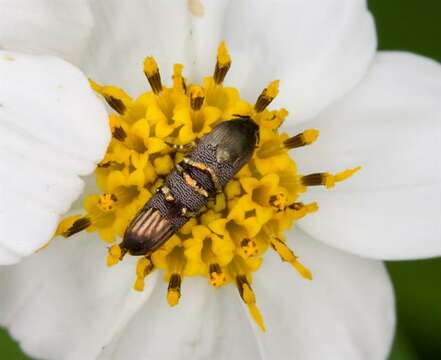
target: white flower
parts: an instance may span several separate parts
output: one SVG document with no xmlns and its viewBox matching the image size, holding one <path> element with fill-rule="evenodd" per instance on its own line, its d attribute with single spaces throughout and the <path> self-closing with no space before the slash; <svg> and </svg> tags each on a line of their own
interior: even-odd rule
<svg viewBox="0 0 441 360">
<path fill-rule="evenodd" d="M 163 298 L 166 286 L 155 273 L 150 276 L 144 293 L 132 293 L 133 258 L 110 270 L 103 266 L 104 245 L 94 236 L 83 234 L 68 241 L 55 241 L 50 247 L 16 265 L 0 269 L 0 321 L 32 356 L 48 359 L 306 359 L 385 359 L 392 340 L 394 324 L 394 301 L 390 282 L 381 261 L 361 258 L 396 259 L 436 256 L 441 253 L 441 162 L 438 156 L 441 142 L 441 66 L 431 60 L 407 53 L 377 52 L 374 22 L 363 0 L 277 1 L 129 1 L 105 0 L 99 1 L 1 0 L 0 47 L 9 50 L 58 55 L 75 64 L 97 81 L 120 85 L 135 95 L 147 87 L 139 73 L 140 64 L 147 53 L 156 55 L 164 79 L 170 79 L 173 62 L 185 63 L 187 76 L 196 81 L 211 72 L 213 55 L 221 39 L 227 42 L 234 62 L 227 80 L 239 88 L 246 99 L 253 100 L 270 80 L 281 78 L 280 94 L 275 102 L 290 109 L 295 116 L 284 124 L 291 134 L 306 126 L 319 128 L 322 135 L 313 152 L 299 148 L 295 157 L 304 174 L 324 169 L 334 171 L 360 163 L 364 172 L 333 192 L 314 192 L 310 195 L 321 204 L 317 215 L 303 219 L 288 236 L 303 260 L 311 266 L 316 279 L 303 283 L 272 255 L 267 255 L 263 269 L 256 273 L 253 285 L 266 320 L 268 333 L 261 333 L 251 324 L 232 286 L 214 290 L 200 279 L 188 279 L 184 285 L 186 294 L 176 309 L 169 309 Z M 79 71 L 58 59 L 8 52 L 0 52 L 0 228 L 0 261 L 5 264 L 19 261 L 49 240 L 59 218 L 83 189 L 79 175 L 90 173 L 104 153 L 108 138 L 104 111 Z M 350 253 L 328 247 L 325 243 Z"/>
</svg>

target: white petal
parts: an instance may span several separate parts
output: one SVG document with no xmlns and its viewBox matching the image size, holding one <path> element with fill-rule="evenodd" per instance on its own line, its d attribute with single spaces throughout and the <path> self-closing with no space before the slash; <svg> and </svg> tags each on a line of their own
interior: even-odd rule
<svg viewBox="0 0 441 360">
<path fill-rule="evenodd" d="M 59 215 L 65 212 L 82 191 L 83 182 L 78 176 L 88 174 L 94 170 L 96 162 L 102 158 L 110 136 L 107 123 L 107 116 L 104 106 L 91 90 L 87 80 L 79 70 L 66 62 L 53 57 L 25 55 L 17 53 L 0 51 L 0 76 L 2 83 L 0 90 L 0 227 L 3 232 L 0 241 L 0 258 L 3 264 L 16 262 L 19 258 L 30 254 L 49 240 L 57 224 Z"/>
<path fill-rule="evenodd" d="M 393 290 L 386 271 L 381 262 L 359 258 L 325 246 L 297 230 L 290 233 L 289 237 L 297 254 L 304 263 L 310 266 L 314 277 L 312 281 L 302 280 L 289 265 L 281 262 L 277 255 L 273 253 L 267 256 L 262 270 L 255 275 L 253 286 L 268 329 L 266 333 L 256 332 L 263 354 L 262 359 L 337 359 L 341 360 L 370 359 L 385 359 L 391 346 L 395 323 Z"/>
<path fill-rule="evenodd" d="M 206 279 L 197 278 L 185 280 L 182 287 L 182 295 L 179 305 L 174 308 L 168 306 L 165 298 L 168 287 L 162 282 L 158 284 L 148 302 L 127 327 L 120 337 L 99 359 L 120 359 L 129 358 L 134 360 L 141 359 L 181 360 L 192 359 L 196 360 L 211 359 L 255 359 L 259 356 L 249 322 L 241 308 L 237 291 L 231 287 L 217 291 L 209 286 Z"/>
<path fill-rule="evenodd" d="M 0 48 L 18 51 L 49 54 L 60 56 L 74 63 L 78 64 L 84 53 L 93 24 L 93 20 L 87 0 L 78 0 L 74 1 L 66 0 L 57 1 L 47 0 L 0 0 L 2 19 L 0 23 Z"/>
<path fill-rule="evenodd" d="M 310 118 L 354 86 L 364 75 L 374 54 L 376 46 L 376 38 L 375 27 L 364 0 L 343 0 L 306 1 L 296 0 L 258 2 L 251 0 L 237 0 L 229 2 L 204 1 L 204 15 L 192 18 L 196 58 L 197 80 L 213 72 L 215 60 L 216 48 L 221 40 L 225 40 L 232 55 L 232 66 L 225 83 L 238 87 L 248 100 L 254 101 L 262 89 L 273 79 L 281 79 L 280 93 L 273 106 L 288 107 L 297 122 Z"/>
<path fill-rule="evenodd" d="M 109 269 L 105 266 L 106 247 L 95 235 L 83 234 L 70 239 L 56 241 L 45 250 L 27 259 L 18 265 L 0 268 L 0 286 L 2 290 L 0 301 L 0 323 L 8 328 L 14 338 L 18 339 L 25 352 L 37 358 L 83 360 L 95 359 L 135 314 L 150 295 L 156 281 L 156 275 L 152 274 L 148 279 L 145 290 L 142 294 L 131 290 L 135 274 L 135 258 L 128 258 L 116 267 Z"/>
<path fill-rule="evenodd" d="M 441 254 L 441 142 L 441 66 L 427 58 L 405 53 L 379 53 L 367 77 L 346 97 L 325 111 L 307 125 L 321 130 L 320 140 L 310 148 L 301 149 L 294 154 L 302 173 L 322 171 L 337 171 L 347 167 L 362 165 L 362 171 L 331 192 L 317 191 L 310 195 L 319 202 L 321 209 L 318 213 L 301 221 L 301 227 L 318 239 L 335 246 L 358 254 L 377 258 L 400 259 L 427 257 Z"/>
<path fill-rule="evenodd" d="M 441 242 L 440 238 L 441 230 L 441 185 L 391 189 L 382 191 L 362 192 L 340 192 L 321 194 L 315 193 L 307 199 L 318 201 L 320 208 L 318 212 L 303 219 L 299 223 L 300 227 L 314 237 L 324 242 L 343 250 L 373 258 L 390 259 L 406 259 L 425 258 L 441 254 Z"/>
<path fill-rule="evenodd" d="M 107 84 L 112 84 L 123 87 L 133 95 L 137 95 L 147 90 L 149 86 L 143 72 L 143 61 L 146 56 L 154 56 L 159 64 L 162 79 L 164 83 L 170 84 L 173 65 L 175 63 L 181 63 L 188 67 L 192 66 L 191 53 L 189 15 L 185 1 L 165 0 L 161 1 L 149 0 L 134 0 L 130 1 L 108 0 L 98 0 L 91 3 L 96 24 L 89 48 L 89 57 L 84 65 L 87 73 L 95 79 Z"/>
</svg>

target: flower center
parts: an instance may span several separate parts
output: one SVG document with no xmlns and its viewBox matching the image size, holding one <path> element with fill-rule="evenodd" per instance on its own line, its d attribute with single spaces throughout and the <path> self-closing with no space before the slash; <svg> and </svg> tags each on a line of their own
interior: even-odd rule
<svg viewBox="0 0 441 360">
<path fill-rule="evenodd" d="M 298 259 L 288 245 L 283 233 L 296 221 L 318 209 L 317 203 L 305 204 L 299 201 L 299 197 L 309 186 L 322 185 L 328 188 L 349 177 L 360 168 L 347 170 L 335 175 L 327 173 L 298 174 L 295 162 L 289 155 L 289 150 L 314 143 L 318 136 L 318 130 L 310 129 L 291 137 L 278 131 L 288 114 L 285 109 L 267 110 L 268 106 L 278 93 L 278 81 L 270 82 L 253 105 L 242 99 L 237 89 L 222 85 L 231 65 L 231 59 L 223 42 L 219 47 L 213 76 L 207 77 L 201 85 L 189 84 L 183 76 L 183 65 L 175 64 L 171 87 L 166 87 L 162 82 L 158 66 L 152 57 L 147 57 L 144 63 L 144 72 L 152 89 L 133 100 L 124 90 L 111 86 L 103 86 L 91 81 L 92 86 L 117 113 L 109 115 L 109 125 L 113 135 L 104 158 L 98 165 L 95 174 L 101 194 L 91 195 L 85 199 L 85 214 L 66 217 L 59 225 L 55 235 L 68 237 L 82 230 L 96 231 L 105 242 L 111 244 L 107 259 L 108 266 L 116 264 L 127 254 L 127 250 L 115 243 L 124 233 L 132 219 L 156 191 L 162 191 L 166 200 L 173 201 L 173 190 L 163 185 L 167 176 L 199 139 L 210 132 L 218 123 L 240 117 L 251 117 L 259 127 L 260 141 L 252 158 L 226 186 L 200 213 L 194 215 L 186 224 L 158 249 L 140 258 L 137 265 L 134 288 L 142 292 L 146 276 L 156 269 L 163 269 L 168 284 L 167 302 L 172 306 L 178 304 L 184 277 L 205 276 L 212 287 L 234 284 L 256 323 L 264 330 L 263 318 L 256 304 L 256 298 L 252 289 L 252 273 L 258 270 L 267 251 L 276 251 L 282 259 L 292 265 L 304 279 L 312 279 L 311 273 Z M 189 178 L 185 181 L 196 191 L 205 196 L 204 189 Z"/>
</svg>

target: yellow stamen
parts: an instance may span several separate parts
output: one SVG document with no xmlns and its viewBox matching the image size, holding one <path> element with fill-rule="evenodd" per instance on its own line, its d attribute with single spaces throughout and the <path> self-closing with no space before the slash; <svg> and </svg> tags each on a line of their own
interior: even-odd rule
<svg viewBox="0 0 441 360">
<path fill-rule="evenodd" d="M 178 291 L 173 289 L 169 289 L 167 295 L 167 301 L 169 305 L 170 306 L 172 307 L 177 305 L 179 303 L 180 295 L 181 297 L 180 291 Z"/>
<path fill-rule="evenodd" d="M 119 117 L 113 114 L 112 113 L 109 117 L 109 124 L 111 129 L 112 135 L 114 138 L 122 142 L 126 139 L 127 135 L 126 131 L 124 129 L 121 124 Z"/>
<path fill-rule="evenodd" d="M 113 245 L 109 248 L 108 252 L 107 261 L 107 267 L 111 267 L 115 265 L 120 261 L 121 261 L 124 256 L 127 250 L 123 250 L 119 245 Z"/>
<path fill-rule="evenodd" d="M 263 317 L 259 309 L 255 303 L 250 303 L 252 304 L 247 304 L 247 306 L 252 317 L 257 324 L 264 333 L 266 331 L 266 329 Z"/>
<path fill-rule="evenodd" d="M 165 256 L 165 260 L 168 266 L 169 274 L 170 274 L 167 295 L 167 300 L 170 306 L 174 306 L 178 304 L 181 294 L 182 273 L 186 263 L 187 259 L 184 252 L 184 248 L 181 246 L 175 246 L 177 238 L 172 236 L 171 243 L 171 250 L 169 254 Z"/>
<path fill-rule="evenodd" d="M 112 129 L 112 136 L 116 139 L 120 141 L 124 141 L 127 135 L 122 127 L 114 127 L 116 128 Z"/>
<path fill-rule="evenodd" d="M 277 210 L 280 211 L 284 210 L 287 206 L 287 200 L 288 202 L 287 196 L 283 193 L 277 193 L 277 194 L 270 197 L 269 204 Z"/>
<path fill-rule="evenodd" d="M 173 78 L 173 88 L 177 90 L 182 90 L 186 91 L 186 85 L 185 80 L 182 75 L 183 69 L 183 65 L 181 64 L 174 64 L 173 71 L 172 80 Z"/>
<path fill-rule="evenodd" d="M 215 69 L 213 77 L 216 84 L 222 84 L 227 73 L 231 65 L 231 58 L 229 54 L 226 46 L 224 42 L 221 42 L 221 43 L 218 48 L 217 60 Z"/>
<path fill-rule="evenodd" d="M 112 86 L 103 86 L 90 79 L 89 78 L 89 82 L 93 90 L 103 96 L 107 103 L 116 111 L 120 114 L 124 114 L 129 106 L 132 104 L 132 100 L 128 94 L 123 90 L 119 88 Z"/>
<path fill-rule="evenodd" d="M 270 83 L 262 92 L 259 96 L 256 102 L 254 107 L 255 111 L 259 113 L 266 109 L 266 108 L 273 100 L 277 95 L 278 93 L 279 84 L 279 80 L 275 80 Z"/>
<path fill-rule="evenodd" d="M 248 283 L 244 283 L 242 286 L 242 288 L 243 294 L 242 292 L 243 300 L 244 300 L 246 304 L 255 303 L 255 295 Z"/>
<path fill-rule="evenodd" d="M 157 94 L 161 93 L 162 89 L 162 84 L 158 66 L 154 58 L 152 57 L 146 57 L 144 63 L 144 72 L 152 89 L 155 94 Z"/>
<path fill-rule="evenodd" d="M 221 267 L 216 256 L 213 251 L 213 238 L 217 237 L 214 235 L 210 235 L 204 239 L 202 246 L 201 253 L 201 259 L 204 263 L 208 264 L 208 276 L 210 284 L 215 287 L 219 287 L 225 284 L 227 280 L 226 276 Z"/>
<path fill-rule="evenodd" d="M 204 100 L 205 97 L 203 88 L 199 86 L 192 86 L 190 90 L 190 100 L 191 108 L 195 111 L 200 110 L 203 104 Z"/>
<path fill-rule="evenodd" d="M 275 130 L 277 130 L 282 124 L 288 115 L 289 113 L 286 109 L 282 108 L 282 109 L 275 111 L 273 111 L 271 116 L 270 117 L 264 116 L 263 117 L 265 120 L 262 119 L 262 126 L 265 127 Z"/>
<path fill-rule="evenodd" d="M 107 193 L 101 195 L 98 201 L 98 207 L 104 212 L 108 212 L 114 210 L 115 204 L 116 200 L 117 202 L 117 197 L 113 194 Z"/>
<path fill-rule="evenodd" d="M 298 272 L 304 279 L 312 280 L 312 274 L 309 269 L 308 269 L 302 264 L 298 260 L 298 258 L 288 246 L 281 240 L 277 238 L 273 238 L 271 241 L 271 244 L 274 250 L 278 253 L 282 260 L 290 263 Z"/>
<path fill-rule="evenodd" d="M 300 219 L 309 214 L 316 212 L 319 208 L 318 204 L 316 202 L 308 203 L 310 204 L 305 204 L 301 202 L 297 202 L 288 206 L 289 209 L 295 210 L 296 214 L 295 215 L 295 219 Z"/>
<path fill-rule="evenodd" d="M 144 280 L 147 275 L 150 274 L 154 267 L 152 262 L 150 258 L 146 257 L 141 257 L 137 264 L 136 271 L 136 278 L 134 286 L 134 289 L 138 291 L 143 291 L 144 289 Z"/>
<path fill-rule="evenodd" d="M 245 258 L 252 257 L 258 255 L 258 250 L 257 245 L 255 241 L 251 239 L 246 238 L 241 241 L 240 246 L 240 252 Z"/>
<path fill-rule="evenodd" d="M 305 131 L 304 131 L 302 135 L 306 144 L 311 144 L 314 142 L 315 142 L 319 135 L 319 131 L 316 129 L 309 129 Z"/>
<path fill-rule="evenodd" d="M 179 301 L 181 294 L 181 276 L 178 274 L 172 274 L 170 278 L 167 295 L 167 299 L 168 303 L 171 307 L 176 306 L 179 302 Z"/>
<path fill-rule="evenodd" d="M 54 236 L 62 236 L 66 238 L 86 229 L 91 225 L 91 221 L 88 217 L 84 217 L 80 215 L 73 215 L 75 216 L 70 216 L 62 220 L 59 224 L 55 232 Z"/>
<path fill-rule="evenodd" d="M 144 291 L 145 284 L 144 282 L 144 278 L 136 277 L 135 282 L 133 287 L 134 289 L 135 290 L 140 292 Z"/>
<path fill-rule="evenodd" d="M 152 77 L 159 73 L 159 69 L 156 60 L 152 57 L 146 57 L 144 61 L 144 72 L 147 77 Z"/>
<path fill-rule="evenodd" d="M 286 153 L 287 148 L 278 138 L 274 138 L 272 139 L 267 141 L 258 149 L 257 153 L 259 158 L 263 159 L 267 159 Z"/>
<path fill-rule="evenodd" d="M 311 144 L 317 140 L 319 133 L 319 131 L 315 129 L 309 129 L 299 134 L 284 141 L 284 145 L 287 149 L 291 149 L 300 147 Z"/>
<path fill-rule="evenodd" d="M 331 188 L 335 186 L 335 183 L 343 181 L 351 177 L 352 176 L 362 168 L 359 166 L 352 169 L 348 169 L 338 173 L 334 175 L 330 174 L 327 174 L 325 185 L 327 188 Z"/>
<path fill-rule="evenodd" d="M 261 330 L 265 332 L 266 330 L 262 315 L 256 304 L 255 295 L 248 281 L 244 275 L 238 275 L 236 278 L 236 282 L 240 295 L 244 302 L 247 306 L 252 317 Z"/>
<path fill-rule="evenodd" d="M 274 99 L 278 94 L 279 90 L 279 85 L 280 81 L 279 80 L 275 80 L 271 82 L 265 90 L 264 92 L 264 96 L 265 96 L 268 98 Z"/>
<path fill-rule="evenodd" d="M 278 111 L 277 112 L 275 116 L 272 120 L 274 123 L 275 121 L 277 125 L 276 128 L 278 128 L 283 122 L 287 117 L 289 114 L 289 112 L 285 109 L 283 108 Z"/>
<path fill-rule="evenodd" d="M 225 284 L 226 282 L 226 277 L 218 263 L 214 263 L 209 265 L 209 278 L 211 285 L 215 287 L 219 287 Z"/>
<path fill-rule="evenodd" d="M 282 142 L 279 138 L 275 138 L 271 140 L 267 141 L 259 148 L 258 153 L 259 157 L 264 159 L 269 158 L 283 154 L 288 150 L 300 147 L 311 144 L 317 140 L 319 133 L 319 131 L 315 129 L 308 129 L 308 130 L 287 139 Z"/>
<path fill-rule="evenodd" d="M 323 185 L 327 187 L 325 188 L 330 188 L 334 187 L 337 182 L 343 181 L 347 179 L 353 175 L 361 169 L 361 167 L 355 167 L 357 168 L 349 169 L 345 170 L 334 175 L 329 173 L 315 173 L 307 175 L 301 177 L 301 183 L 306 186 L 314 186 Z"/>
<path fill-rule="evenodd" d="M 231 58 L 228 52 L 228 50 L 225 44 L 225 42 L 221 42 L 218 48 L 217 58 L 217 62 L 221 67 L 228 66 L 231 64 Z"/>
</svg>

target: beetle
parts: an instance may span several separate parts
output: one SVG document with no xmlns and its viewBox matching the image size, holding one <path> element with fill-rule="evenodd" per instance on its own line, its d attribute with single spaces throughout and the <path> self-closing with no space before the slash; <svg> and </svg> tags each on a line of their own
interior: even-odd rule
<svg viewBox="0 0 441 360">
<path fill-rule="evenodd" d="M 122 250 L 136 256 L 147 255 L 160 247 L 192 217 L 196 216 L 207 203 L 209 199 L 215 197 L 244 165 L 249 162 L 259 141 L 259 127 L 249 116 L 241 116 L 230 120 L 222 122 L 216 126 L 195 145 L 193 150 L 182 161 L 178 163 L 166 179 L 164 184 L 141 209 L 130 223 L 124 234 L 123 240 L 120 246 Z"/>
</svg>

